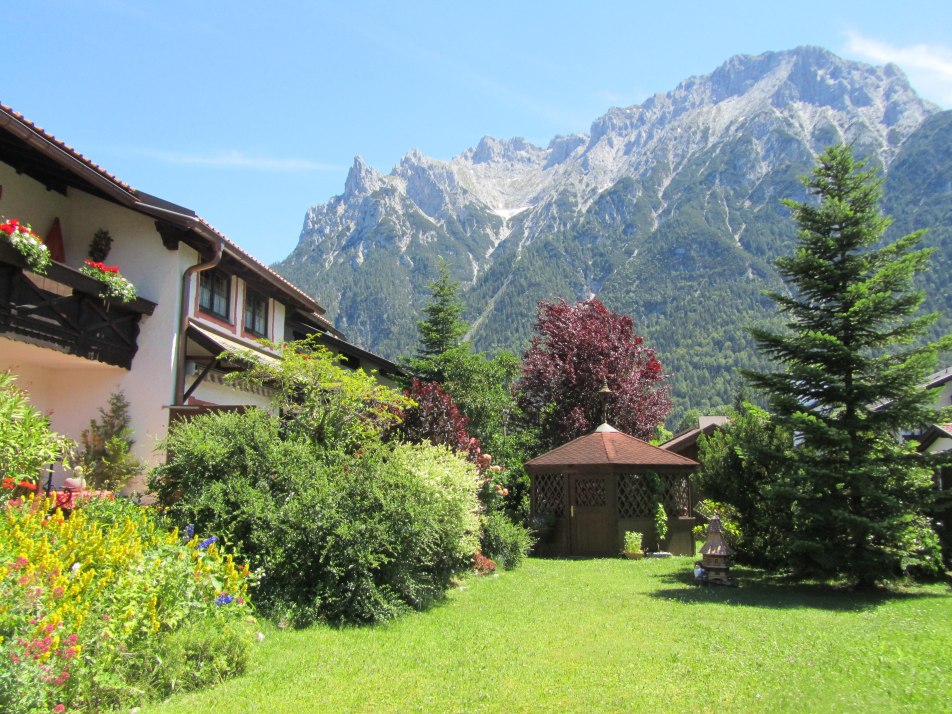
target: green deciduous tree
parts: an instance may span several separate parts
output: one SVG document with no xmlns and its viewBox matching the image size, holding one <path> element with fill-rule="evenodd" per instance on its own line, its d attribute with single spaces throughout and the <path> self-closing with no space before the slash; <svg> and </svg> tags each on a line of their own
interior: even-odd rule
<svg viewBox="0 0 952 714">
<path fill-rule="evenodd" d="M 36 486 L 40 486 L 40 473 L 42 469 L 63 458 L 72 442 L 50 430 L 49 419 L 32 406 L 26 393 L 14 385 L 15 378 L 8 373 L 0 372 L 0 477 L 27 481 Z"/>
<path fill-rule="evenodd" d="M 803 181 L 817 202 L 786 202 L 800 228 L 794 254 L 777 259 L 776 266 L 791 289 L 791 294 L 771 294 L 786 322 L 786 331 L 751 330 L 759 349 L 779 365 L 775 372 L 746 372 L 748 379 L 767 396 L 778 425 L 798 434 L 798 447 L 788 451 L 783 497 L 792 514 L 785 559 L 797 574 L 823 576 L 846 576 L 866 586 L 896 574 L 913 561 L 928 567 L 930 530 L 922 513 L 929 497 L 931 469 L 913 445 L 897 438 L 903 429 L 918 428 L 939 418 L 933 407 L 934 396 L 919 387 L 935 364 L 938 350 L 952 347 L 952 339 L 921 346 L 917 341 L 937 317 L 917 313 L 924 296 L 912 288 L 913 275 L 925 268 L 931 251 L 918 248 L 922 232 L 914 232 L 886 245 L 881 240 L 891 220 L 880 213 L 881 180 L 845 146 L 833 146 L 820 156 L 815 171 Z"/>
<path fill-rule="evenodd" d="M 535 430 L 525 420 L 513 393 L 513 385 L 520 372 L 519 359 L 510 352 L 503 351 L 493 357 L 474 352 L 470 342 L 461 341 L 467 327 L 460 317 L 462 306 L 457 297 L 458 284 L 450 279 L 445 263 L 441 262 L 440 279 L 431 284 L 432 301 L 424 311 L 428 318 L 419 323 L 420 341 L 417 358 L 408 361 L 409 370 L 423 382 L 438 382 L 466 417 L 468 434 L 477 439 L 483 452 L 492 455 L 494 463 L 505 468 L 504 480 L 509 492 L 505 499 L 506 509 L 515 517 L 528 517 L 528 476 L 522 468 L 536 444 Z"/>
<path fill-rule="evenodd" d="M 749 403 L 742 403 L 737 410 L 729 410 L 730 422 L 721 429 L 714 430 L 709 436 L 701 435 L 698 440 L 701 466 L 694 479 L 700 493 L 716 502 L 730 504 L 732 513 L 721 512 L 722 523 L 728 515 L 733 516 L 742 535 L 733 544 L 741 560 L 771 567 L 782 566 L 785 562 L 785 549 L 792 526 L 786 468 L 794 442 L 792 432 L 774 423 L 769 413 Z"/>
<path fill-rule="evenodd" d="M 242 366 L 242 370 L 229 374 L 226 381 L 248 387 L 264 387 L 272 391 L 272 406 L 281 414 L 287 429 L 299 432 L 315 444 L 330 449 L 353 450 L 379 438 L 382 432 L 400 421 L 400 412 L 412 403 L 399 392 L 379 384 L 373 376 L 359 369 L 355 371 L 340 366 L 338 359 L 312 336 L 303 340 L 278 344 L 262 340 L 262 344 L 282 354 L 281 360 L 262 360 L 259 355 L 249 350 L 235 350 L 224 353 L 227 361 Z"/>
</svg>

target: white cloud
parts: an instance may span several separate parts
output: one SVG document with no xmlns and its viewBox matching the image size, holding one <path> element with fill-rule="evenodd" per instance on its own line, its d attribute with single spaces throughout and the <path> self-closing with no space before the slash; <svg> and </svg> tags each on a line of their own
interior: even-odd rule
<svg viewBox="0 0 952 714">
<path fill-rule="evenodd" d="M 331 172 L 340 171 L 341 167 L 299 158 L 278 158 L 247 155 L 239 151 L 231 150 L 204 154 L 173 152 L 145 149 L 141 153 L 163 163 L 210 168 L 234 168 L 275 172 L 301 172 L 314 171 Z"/>
<path fill-rule="evenodd" d="M 919 44 L 900 47 L 866 36 L 854 31 L 848 31 L 846 50 L 862 59 L 879 64 L 894 63 L 900 66 L 909 78 L 911 83 L 922 96 L 945 107 L 952 107 L 952 47 L 946 46 Z"/>
</svg>

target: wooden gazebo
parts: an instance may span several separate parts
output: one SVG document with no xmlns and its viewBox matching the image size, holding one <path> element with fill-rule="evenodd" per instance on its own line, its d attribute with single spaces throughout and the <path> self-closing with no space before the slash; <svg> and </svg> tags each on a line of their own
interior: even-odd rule
<svg viewBox="0 0 952 714">
<path fill-rule="evenodd" d="M 526 467 L 531 479 L 531 508 L 534 519 L 555 521 L 550 542 L 539 542 L 536 551 L 538 555 L 559 556 L 614 556 L 620 553 L 625 531 L 637 531 L 644 534 L 646 545 L 652 545 L 654 516 L 658 501 L 663 503 L 668 517 L 669 530 L 666 548 L 676 555 L 694 555 L 692 529 L 696 521 L 691 514 L 693 499 L 690 475 L 699 466 L 696 461 L 651 445 L 642 440 L 623 433 L 605 423 L 594 431 L 527 462 Z"/>
</svg>

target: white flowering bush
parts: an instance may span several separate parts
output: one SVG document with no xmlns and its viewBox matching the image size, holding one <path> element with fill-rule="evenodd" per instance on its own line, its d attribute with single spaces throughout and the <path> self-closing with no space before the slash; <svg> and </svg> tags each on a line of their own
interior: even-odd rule
<svg viewBox="0 0 952 714">
<path fill-rule="evenodd" d="M 49 250 L 40 237 L 32 231 L 30 224 L 22 224 L 16 219 L 4 220 L 0 218 L 0 232 L 26 260 L 32 271 L 45 275 L 51 263 L 51 259 Z"/>
</svg>

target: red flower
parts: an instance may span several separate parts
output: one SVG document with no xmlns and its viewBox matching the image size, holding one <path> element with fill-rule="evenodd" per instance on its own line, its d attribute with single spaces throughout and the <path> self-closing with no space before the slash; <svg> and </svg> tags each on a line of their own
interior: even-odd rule
<svg viewBox="0 0 952 714">
<path fill-rule="evenodd" d="M 37 490 L 36 489 L 36 485 L 28 481 L 24 480 L 19 482 L 18 486 L 22 488 L 33 491 Z"/>
<path fill-rule="evenodd" d="M 2 488 L 7 489 L 13 489 L 16 487 L 16 483 L 13 478 L 8 477 L 4 477 L 2 483 Z"/>
<path fill-rule="evenodd" d="M 92 261 L 86 258 L 85 263 L 90 267 L 103 272 L 119 274 L 119 266 L 108 266 L 101 262 Z"/>
</svg>

